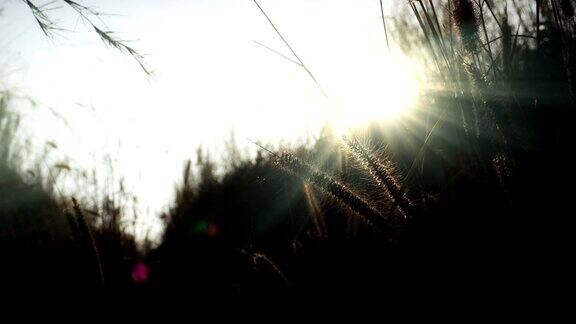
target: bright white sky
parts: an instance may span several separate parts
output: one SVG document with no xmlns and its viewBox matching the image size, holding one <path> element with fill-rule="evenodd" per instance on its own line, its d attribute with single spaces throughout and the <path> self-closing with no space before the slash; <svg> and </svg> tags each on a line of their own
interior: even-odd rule
<svg viewBox="0 0 576 324">
<path fill-rule="evenodd" d="M 184 160 L 192 156 L 199 144 L 216 154 L 233 129 L 240 148 L 255 149 L 246 138 L 272 143 L 281 139 L 290 140 L 316 133 L 324 122 L 335 119 L 335 111 L 341 112 L 339 121 L 359 123 L 358 116 L 376 118 L 390 116 L 414 100 L 416 86 L 405 60 L 387 53 L 378 0 L 261 0 L 260 4 L 318 79 L 332 100 L 328 102 L 301 68 L 252 42 L 258 41 L 288 56 L 289 52 L 251 0 L 122 0 L 77 1 L 115 15 L 105 18 L 109 26 L 123 38 L 134 40 L 132 45 L 147 55 L 146 61 L 156 75 L 148 79 L 131 58 L 104 46 L 93 32 L 79 21 L 73 11 L 64 8 L 50 12 L 64 27 L 73 30 L 52 41 L 47 40 L 37 26 L 27 7 L 19 0 L 0 2 L 4 10 L 0 18 L 0 69 L 4 86 L 18 89 L 63 115 L 71 127 L 39 109 L 25 119 L 25 126 L 37 138 L 58 143 L 58 154 L 68 156 L 73 167 L 88 169 L 101 168 L 103 154 L 111 154 L 127 185 L 140 198 L 142 211 L 149 208 L 152 216 L 170 201 L 175 183 L 179 180 Z M 391 10 L 387 0 L 385 11 Z"/>
</svg>

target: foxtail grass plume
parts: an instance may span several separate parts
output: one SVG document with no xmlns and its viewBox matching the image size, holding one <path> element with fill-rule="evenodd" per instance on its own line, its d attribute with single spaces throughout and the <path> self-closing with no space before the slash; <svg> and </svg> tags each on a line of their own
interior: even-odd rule
<svg viewBox="0 0 576 324">
<path fill-rule="evenodd" d="M 104 284 L 105 280 L 104 274 L 100 257 L 96 242 L 93 236 L 88 223 L 82 210 L 79 204 L 75 198 L 72 198 L 73 211 L 76 217 L 76 223 L 77 227 L 73 229 L 73 233 L 80 236 L 75 239 L 82 242 L 88 252 L 89 250 L 96 267 L 97 273 L 101 284 Z"/>
<path fill-rule="evenodd" d="M 502 51 L 503 65 L 504 77 L 508 77 L 510 75 L 512 62 L 512 28 L 508 21 L 508 16 L 504 15 L 501 20 L 502 22 Z"/>
<path fill-rule="evenodd" d="M 478 53 L 478 36 L 479 26 L 476 13 L 473 2 L 470 0 L 454 0 L 452 14 L 454 23 L 459 33 L 462 44 L 465 50 L 470 53 Z"/>
<path fill-rule="evenodd" d="M 389 225 L 383 215 L 362 198 L 352 191 L 346 186 L 325 173 L 316 169 L 298 158 L 289 152 L 282 152 L 276 156 L 276 163 L 290 173 L 308 182 L 327 193 L 359 215 L 365 222 L 379 230 L 386 231 L 389 229 Z"/>
<path fill-rule="evenodd" d="M 400 183 L 394 176 L 390 169 L 373 154 L 365 148 L 355 139 L 350 139 L 344 136 L 343 140 L 347 147 L 368 171 L 375 181 L 383 190 L 388 198 L 398 210 L 403 217 L 408 217 L 408 213 L 412 208 L 412 203 L 402 190 Z"/>
</svg>

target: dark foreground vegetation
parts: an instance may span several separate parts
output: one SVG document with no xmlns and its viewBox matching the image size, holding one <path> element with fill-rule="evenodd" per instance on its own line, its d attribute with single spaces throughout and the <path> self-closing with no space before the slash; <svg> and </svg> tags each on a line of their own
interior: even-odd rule
<svg viewBox="0 0 576 324">
<path fill-rule="evenodd" d="M 564 286 L 571 254 L 574 165 L 572 150 L 574 140 L 576 27 L 572 1 L 525 1 L 516 8 L 505 8 L 494 1 L 452 1 L 433 7 L 429 1 L 412 1 L 405 4 L 418 25 L 408 32 L 400 27 L 391 35 L 402 41 L 405 51 L 427 57 L 432 70 L 428 89 L 421 99 L 416 113 L 402 123 L 383 129 L 377 126 L 339 138 L 327 131 L 314 143 L 296 148 L 262 150 L 255 159 L 235 159 L 223 174 L 214 174 L 214 164 L 200 154 L 197 161 L 185 163 L 182 181 L 171 209 L 164 214 L 165 233 L 155 248 L 141 249 L 120 223 L 124 210 L 109 199 L 95 210 L 71 198 L 56 196 L 44 181 L 31 181 L 17 166 L 10 149 L 15 119 L 7 113 L 8 93 L 1 94 L 0 121 L 0 287 L 43 289 L 127 288 L 148 292 L 173 288 L 194 296 L 261 296 L 322 297 L 365 296 L 381 297 L 450 295 L 459 298 L 489 294 L 491 299 L 540 298 Z M 386 23 L 399 26 L 407 25 L 407 16 Z M 524 11 L 523 20 L 507 18 Z"/>
</svg>

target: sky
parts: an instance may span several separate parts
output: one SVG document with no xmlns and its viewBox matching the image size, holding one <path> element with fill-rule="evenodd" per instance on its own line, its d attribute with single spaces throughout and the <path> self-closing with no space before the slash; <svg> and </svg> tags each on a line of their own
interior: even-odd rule
<svg viewBox="0 0 576 324">
<path fill-rule="evenodd" d="M 414 101 L 417 85 L 408 61 L 393 46 L 391 52 L 386 46 L 378 0 L 260 0 L 261 5 L 327 93 L 328 100 L 302 68 L 256 43 L 260 43 L 293 59 L 291 54 L 252 0 L 123 0 L 77 1 L 110 15 L 103 18 L 107 26 L 145 55 L 146 64 L 155 73 L 149 78 L 131 57 L 105 46 L 91 29 L 72 11 L 61 5 L 48 13 L 66 30 L 52 40 L 46 38 L 36 24 L 28 8 L 19 0 L 0 1 L 0 71 L 2 87 L 30 96 L 41 105 L 25 113 L 23 124 L 25 132 L 36 139 L 36 150 L 40 152 L 47 141 L 57 144 L 52 160 L 65 159 L 75 169 L 106 171 L 107 158 L 111 157 L 116 171 L 125 179 L 126 187 L 138 197 L 145 228 L 156 222 L 153 216 L 167 206 L 181 174 L 184 160 L 193 157 L 198 146 L 205 147 L 216 160 L 232 131 L 238 146 L 249 153 L 257 150 L 250 140 L 266 143 L 288 142 L 315 135 L 327 121 L 343 129 L 357 126 L 368 120 L 395 116 Z M 391 1 L 384 1 L 386 15 L 391 12 Z"/>
</svg>

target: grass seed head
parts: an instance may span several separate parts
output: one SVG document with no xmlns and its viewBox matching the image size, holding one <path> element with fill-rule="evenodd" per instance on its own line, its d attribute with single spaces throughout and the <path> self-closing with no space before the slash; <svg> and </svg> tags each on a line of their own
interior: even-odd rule
<svg viewBox="0 0 576 324">
<path fill-rule="evenodd" d="M 452 14 L 454 23 L 459 33 L 464 49 L 471 53 L 478 53 L 478 34 L 479 26 L 477 16 L 473 2 L 470 0 L 454 0 Z"/>
</svg>

